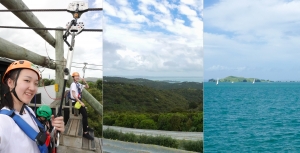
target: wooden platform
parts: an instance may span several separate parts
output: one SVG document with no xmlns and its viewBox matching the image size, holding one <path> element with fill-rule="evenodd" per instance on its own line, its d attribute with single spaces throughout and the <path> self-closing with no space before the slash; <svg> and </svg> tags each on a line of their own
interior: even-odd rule
<svg viewBox="0 0 300 153">
<path fill-rule="evenodd" d="M 77 118 L 77 116 L 71 115 L 66 126 L 65 125 L 65 130 L 63 134 L 61 136 L 60 143 L 61 147 L 59 147 L 61 150 L 61 152 L 64 152 L 64 150 L 68 150 L 68 152 L 72 152 L 76 153 L 77 151 L 85 153 L 94 152 L 92 153 L 98 152 L 100 153 L 102 149 L 100 143 L 101 145 L 101 139 L 96 138 L 93 140 L 89 140 L 83 137 L 82 138 L 83 133 L 82 126 L 82 119 L 80 114 Z M 89 132 L 90 135 L 94 137 L 94 132 Z M 97 143 L 94 142 L 97 141 Z"/>
</svg>

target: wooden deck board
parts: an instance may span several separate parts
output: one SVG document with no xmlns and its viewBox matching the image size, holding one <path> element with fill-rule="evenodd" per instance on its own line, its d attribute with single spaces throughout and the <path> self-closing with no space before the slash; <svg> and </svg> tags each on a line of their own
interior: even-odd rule
<svg viewBox="0 0 300 153">
<path fill-rule="evenodd" d="M 67 134 L 68 133 L 71 121 L 70 119 L 69 119 L 65 127 L 64 135 L 65 134 Z"/>
<path fill-rule="evenodd" d="M 79 125 L 77 135 L 78 136 L 82 137 L 83 131 L 82 119 L 80 120 L 79 121 Z"/>
<path fill-rule="evenodd" d="M 89 149 L 92 150 L 96 150 L 95 144 L 95 140 L 91 140 L 93 141 L 89 141 Z M 93 138 L 94 136 L 94 132 L 89 132 L 89 133 Z"/>
<path fill-rule="evenodd" d="M 77 119 L 73 119 L 70 127 L 70 131 L 69 131 L 68 135 L 75 136 L 76 136 L 76 132 L 78 129 L 78 120 Z"/>
<path fill-rule="evenodd" d="M 82 148 L 85 149 L 89 149 L 89 140 L 83 137 L 82 138 Z"/>
</svg>

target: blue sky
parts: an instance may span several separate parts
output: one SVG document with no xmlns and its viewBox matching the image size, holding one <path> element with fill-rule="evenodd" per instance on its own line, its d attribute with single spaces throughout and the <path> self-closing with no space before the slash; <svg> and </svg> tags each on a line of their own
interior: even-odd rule
<svg viewBox="0 0 300 153">
<path fill-rule="evenodd" d="M 216 1 L 204 1 L 204 37 L 204 81 L 213 78 L 222 78 L 231 75 L 235 76 L 254 77 L 263 79 L 280 80 L 300 80 L 300 63 L 299 59 L 300 55 L 300 27 L 300 1 L 271 0 L 261 1 L 256 0 L 252 1 L 243 0 L 238 3 L 234 0 L 218 0 Z"/>
<path fill-rule="evenodd" d="M 203 2 L 200 0 L 165 0 L 161 1 L 153 0 L 135 0 L 131 1 L 125 0 L 103 0 L 104 16 L 104 30 L 103 55 L 104 75 L 113 76 L 150 76 L 191 77 L 189 76 L 203 78 L 203 37 L 202 6 Z"/>
</svg>

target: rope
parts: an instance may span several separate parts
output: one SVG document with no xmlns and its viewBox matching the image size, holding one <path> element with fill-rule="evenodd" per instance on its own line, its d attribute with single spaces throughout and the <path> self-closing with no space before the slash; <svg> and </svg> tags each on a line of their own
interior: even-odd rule
<svg viewBox="0 0 300 153">
<path fill-rule="evenodd" d="M 0 26 L 0 28 L 5 28 L 20 29 L 26 29 L 41 30 L 55 30 L 62 31 L 66 31 L 66 29 L 62 28 L 48 28 L 32 27 L 27 27 L 11 26 Z M 94 32 L 103 32 L 103 29 L 84 29 L 81 31 Z"/>
<path fill-rule="evenodd" d="M 89 65 L 102 66 L 102 65 L 95 64 L 83 63 L 72 62 L 72 63 L 77 64 L 82 64 Z"/>
<path fill-rule="evenodd" d="M 65 11 L 69 11 L 66 9 L 11 9 L 7 10 L 0 10 L 0 12 L 34 12 L 32 11 L 39 12 L 54 12 Z M 101 11 L 104 9 L 102 8 L 91 8 L 87 9 L 87 11 Z"/>
<path fill-rule="evenodd" d="M 43 79 L 40 80 L 42 80 L 42 84 L 44 88 L 44 89 L 46 92 L 49 98 L 53 100 L 61 100 L 63 98 L 59 97 L 61 98 L 52 98 L 47 91 L 45 87 Z"/>
<path fill-rule="evenodd" d="M 91 65 L 98 66 L 102 66 L 104 65 L 92 64 L 87 63 L 86 65 Z M 59 62 L 63 62 L 65 61 L 56 60 L 52 60 L 59 63 Z M 73 62 L 71 63 L 78 64 L 86 64 L 84 63 Z"/>
<path fill-rule="evenodd" d="M 90 68 L 86 68 L 84 69 L 97 70 L 103 70 L 101 69 L 96 69 Z M 70 67 L 79 68 L 83 68 L 81 67 L 72 66 Z"/>
</svg>

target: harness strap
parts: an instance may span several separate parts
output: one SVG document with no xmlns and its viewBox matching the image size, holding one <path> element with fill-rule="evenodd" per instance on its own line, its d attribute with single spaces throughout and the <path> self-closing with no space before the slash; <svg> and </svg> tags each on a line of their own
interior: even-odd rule
<svg viewBox="0 0 300 153">
<path fill-rule="evenodd" d="M 42 131 L 45 131 L 44 127 L 41 123 L 31 112 L 27 106 L 24 108 L 29 112 L 31 116 L 35 121 L 40 129 L 42 129 Z"/>
<path fill-rule="evenodd" d="M 2 109 L 1 111 L 0 109 L 0 114 L 4 114 L 10 116 L 15 122 L 19 127 L 29 138 L 37 143 L 37 145 L 43 145 L 45 143 L 46 139 L 46 133 L 45 135 L 44 131 L 38 133 L 26 122 L 18 115 L 17 116 L 14 112 L 14 110 L 10 110 Z M 32 113 L 27 109 L 29 108 L 25 107 L 29 113 L 30 112 L 32 116 Z M 37 122 L 37 123 L 39 127 L 41 123 Z M 43 128 L 38 127 L 40 128 L 40 130 L 45 128 L 41 127 Z M 33 117 L 37 120 L 34 116 Z"/>
<path fill-rule="evenodd" d="M 27 123 L 19 116 L 15 114 L 13 110 L 9 110 L 3 109 L 4 110 L 0 110 L 0 114 L 5 114 L 11 117 L 27 136 L 34 141 L 35 141 L 36 135 L 37 137 L 37 132 Z"/>
<path fill-rule="evenodd" d="M 78 93 L 80 97 L 78 97 L 81 101 L 81 93 L 82 95 L 80 88 L 80 84 L 79 83 L 75 83 L 78 91 Z M 71 94 L 72 90 L 70 90 L 69 93 L 69 99 L 70 99 L 76 102 L 76 99 L 72 98 L 71 99 Z"/>
</svg>

